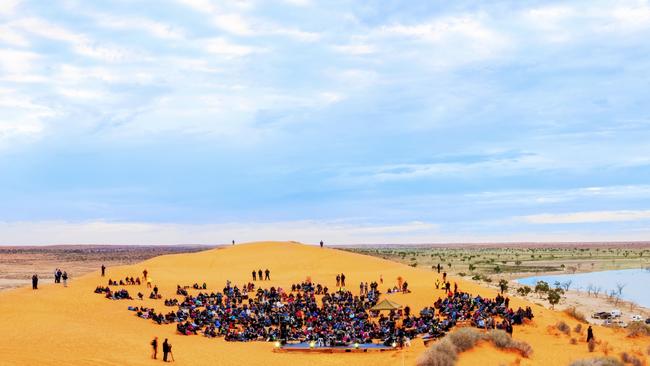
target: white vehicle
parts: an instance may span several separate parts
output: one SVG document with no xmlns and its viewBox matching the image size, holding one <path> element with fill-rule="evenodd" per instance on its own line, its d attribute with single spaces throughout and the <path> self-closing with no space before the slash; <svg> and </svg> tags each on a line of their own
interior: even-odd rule
<svg viewBox="0 0 650 366">
<path fill-rule="evenodd" d="M 610 313 L 613 318 L 619 318 L 621 315 L 622 314 L 620 310 L 616 309 L 613 310 L 612 309 Z"/>
<path fill-rule="evenodd" d="M 630 318 L 631 321 L 643 321 L 643 319 L 641 315 L 635 314 L 636 315 L 631 315 Z"/>
<path fill-rule="evenodd" d="M 608 326 L 613 326 L 618 327 L 625 328 L 629 325 L 627 323 L 621 320 L 617 319 L 608 319 L 603 322 L 603 325 Z"/>
</svg>

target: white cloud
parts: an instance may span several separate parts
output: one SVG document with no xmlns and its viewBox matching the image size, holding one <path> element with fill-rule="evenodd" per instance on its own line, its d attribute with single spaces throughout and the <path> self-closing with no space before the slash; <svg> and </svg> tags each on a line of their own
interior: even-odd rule
<svg viewBox="0 0 650 366">
<path fill-rule="evenodd" d="M 132 57 L 132 53 L 123 48 L 98 43 L 83 34 L 72 31 L 62 26 L 52 23 L 40 18 L 30 17 L 32 18 L 24 18 L 10 23 L 10 26 L 41 37 L 70 44 L 75 52 L 88 57 L 100 59 L 104 61 L 121 61 L 126 59 Z"/>
<path fill-rule="evenodd" d="M 3 112 L 0 116 L 0 148 L 6 148 L 16 141 L 30 140 L 39 136 L 45 128 L 43 120 L 56 114 L 53 110 L 46 106 L 36 103 L 30 98 L 13 89 L 0 89 L 0 110 Z"/>
<path fill-rule="evenodd" d="M 0 49 L 0 70 L 4 72 L 3 75 L 30 75 L 34 70 L 35 64 L 41 57 L 40 55 L 33 52 L 9 49 Z"/>
<path fill-rule="evenodd" d="M 461 36 L 471 40 L 486 42 L 493 44 L 505 42 L 505 39 L 494 30 L 488 27 L 477 18 L 473 16 L 461 16 L 459 17 L 450 17 L 435 19 L 427 23 L 413 24 L 397 24 L 384 26 L 379 29 L 380 33 L 386 36 L 402 36 L 415 38 L 430 42 L 440 42 L 457 36 Z"/>
<path fill-rule="evenodd" d="M 542 214 L 523 216 L 518 218 L 526 222 L 536 224 L 564 224 L 587 223 L 612 222 L 622 222 L 631 221 L 650 220 L 650 210 L 622 210 L 618 211 L 594 211 L 578 212 L 558 214 Z"/>
<path fill-rule="evenodd" d="M 285 3 L 296 6 L 302 6 L 302 7 L 311 5 L 313 1 L 309 0 L 283 0 Z"/>
<path fill-rule="evenodd" d="M 26 47 L 30 45 L 30 42 L 21 33 L 17 32 L 10 27 L 6 25 L 0 25 L 0 43 L 5 43 L 13 46 Z"/>
<path fill-rule="evenodd" d="M 3 0 L 1 1 L 0 2 L 0 15 L 13 15 L 15 12 L 18 5 L 23 1 L 19 0 Z"/>
<path fill-rule="evenodd" d="M 649 28 L 650 26 L 650 6 L 646 3 L 633 7 L 615 7 L 607 12 L 610 17 L 615 21 L 609 24 L 615 28 L 615 29 L 625 31 L 637 31 Z"/>
<path fill-rule="evenodd" d="M 434 18 L 428 21 L 414 24 L 395 23 L 381 26 L 373 30 L 366 36 L 364 41 L 382 45 L 381 49 L 385 58 L 402 58 L 411 59 L 415 62 L 427 65 L 431 68 L 444 70 L 506 57 L 514 47 L 514 43 L 512 35 L 488 24 L 489 17 L 482 15 L 467 14 L 459 16 L 443 16 Z"/>
<path fill-rule="evenodd" d="M 220 14 L 215 16 L 214 23 L 217 27 L 226 31 L 233 34 L 241 36 L 249 36 L 254 34 L 252 28 L 244 18 L 238 14 Z"/>
<path fill-rule="evenodd" d="M 280 25 L 267 25 L 267 28 L 263 31 L 269 34 L 284 36 L 293 39 L 304 42 L 313 42 L 318 41 L 321 37 L 321 35 L 315 32 L 311 32 L 305 31 L 295 28 L 279 26 Z"/>
<path fill-rule="evenodd" d="M 319 33 L 305 31 L 294 27 L 286 26 L 265 20 L 259 19 L 241 12 L 239 13 L 229 12 L 214 5 L 203 1 L 191 0 L 181 0 L 182 3 L 208 15 L 211 19 L 214 26 L 219 29 L 236 36 L 250 37 L 282 36 L 304 42 L 314 42 L 321 38 Z M 234 4 L 236 8 L 249 10 L 254 5 L 244 2 Z"/>
<path fill-rule="evenodd" d="M 252 18 L 246 18 L 239 14 L 216 14 L 214 20 L 214 25 L 219 28 L 227 32 L 237 36 L 253 37 L 276 36 L 282 36 L 304 42 L 314 42 L 320 38 L 319 34 L 277 24 Z"/>
<path fill-rule="evenodd" d="M 78 101 L 93 100 L 104 100 L 107 98 L 107 94 L 100 90 L 87 89 L 83 88 L 60 88 L 56 91 L 64 97 Z"/>
<path fill-rule="evenodd" d="M 217 7 L 209 0 L 178 0 L 180 3 L 190 7 L 197 11 L 204 13 L 213 13 L 217 11 Z"/>
<path fill-rule="evenodd" d="M 182 40 L 185 36 L 185 31 L 181 28 L 146 18 L 138 17 L 114 17 L 107 14 L 99 14 L 93 17 L 100 26 L 116 29 L 129 30 L 141 30 L 151 35 L 162 39 L 173 40 Z"/>
<path fill-rule="evenodd" d="M 333 46 L 334 50 L 340 53 L 356 56 L 363 55 L 371 54 L 376 52 L 375 46 L 366 44 L 349 44 L 347 45 L 337 45 Z"/>
<path fill-rule="evenodd" d="M 255 52 L 259 52 L 261 50 L 251 46 L 247 46 L 234 43 L 229 41 L 224 38 L 219 37 L 203 40 L 201 43 L 202 47 L 208 52 L 213 54 L 226 56 L 231 57 L 240 57 L 249 55 Z"/>
</svg>

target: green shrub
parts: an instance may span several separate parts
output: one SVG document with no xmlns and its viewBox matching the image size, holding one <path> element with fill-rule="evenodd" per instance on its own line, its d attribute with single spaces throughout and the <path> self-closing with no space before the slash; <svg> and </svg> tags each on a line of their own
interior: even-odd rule
<svg viewBox="0 0 650 366">
<path fill-rule="evenodd" d="M 517 289 L 517 293 L 522 296 L 527 296 L 533 290 L 528 286 L 522 286 L 524 287 L 520 287 Z"/>
</svg>

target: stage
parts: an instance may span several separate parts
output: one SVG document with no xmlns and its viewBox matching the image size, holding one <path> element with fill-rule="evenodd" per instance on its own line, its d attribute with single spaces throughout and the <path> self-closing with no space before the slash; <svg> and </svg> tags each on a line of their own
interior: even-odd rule
<svg viewBox="0 0 650 366">
<path fill-rule="evenodd" d="M 305 342 L 301 343 L 290 343 L 283 345 L 276 344 L 273 352 L 292 352 L 315 353 L 348 353 L 352 352 L 356 353 L 393 351 L 398 349 L 397 347 L 387 346 L 380 344 L 354 344 L 346 346 L 331 346 L 333 347 L 318 346 L 314 343 L 308 343 Z"/>
</svg>

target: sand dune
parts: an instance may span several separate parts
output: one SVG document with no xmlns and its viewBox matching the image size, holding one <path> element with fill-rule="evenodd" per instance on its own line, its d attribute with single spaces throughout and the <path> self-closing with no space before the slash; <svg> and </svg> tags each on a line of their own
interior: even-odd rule
<svg viewBox="0 0 650 366">
<path fill-rule="evenodd" d="M 381 274 L 384 279 L 383 291 L 400 276 L 408 280 L 412 293 L 407 295 L 384 295 L 399 303 L 410 306 L 416 311 L 433 303 L 443 293 L 435 291 L 433 283 L 437 275 L 431 272 L 376 258 L 333 249 L 282 242 L 264 242 L 247 244 L 195 253 L 160 256 L 135 265 L 109 268 L 106 278 L 101 278 L 98 271 L 76 279 L 66 288 L 54 284 L 42 285 L 38 291 L 22 288 L 0 293 L 0 312 L 4 320 L 0 325 L 0 365 L 152 365 L 162 362 L 149 359 L 149 342 L 153 336 L 168 338 L 173 345 L 177 365 L 346 365 L 412 365 L 425 348 L 417 339 L 411 348 L 391 353 L 345 354 L 297 354 L 273 353 L 273 344 L 264 342 L 233 343 L 197 336 L 176 335 L 175 325 L 159 326 L 147 320 L 140 319 L 126 309 L 129 305 L 154 307 L 158 310 L 166 312 L 161 300 L 110 301 L 92 292 L 96 286 L 106 284 L 106 279 L 140 275 L 145 267 L 165 298 L 174 296 L 176 286 L 207 282 L 209 289 L 220 290 L 228 279 L 239 285 L 249 281 L 251 269 L 271 269 L 271 280 L 264 284 L 285 287 L 310 277 L 315 282 L 334 287 L 336 273 L 345 272 L 348 284 L 355 293 L 359 282 L 378 280 Z M 532 358 L 520 360 L 522 365 L 567 365 L 573 360 L 602 354 L 602 346 L 593 354 L 588 353 L 583 335 L 577 345 L 570 345 L 567 335 L 557 335 L 547 328 L 562 319 L 572 326 L 577 323 L 565 315 L 513 298 L 512 307 L 531 305 L 536 315 L 533 324 L 515 328 L 514 338 L 528 342 L 535 349 Z M 624 331 L 595 327 L 596 338 L 607 340 L 610 354 L 616 355 L 623 351 L 644 353 L 649 339 L 628 339 Z M 518 356 L 497 351 L 486 344 L 460 356 L 460 365 L 496 365 L 516 362 Z M 453 277 L 461 290 L 492 297 L 496 295 L 494 291 Z M 140 289 L 136 286 L 127 286 L 133 296 Z M 148 293 L 143 285 L 140 291 Z"/>
</svg>

